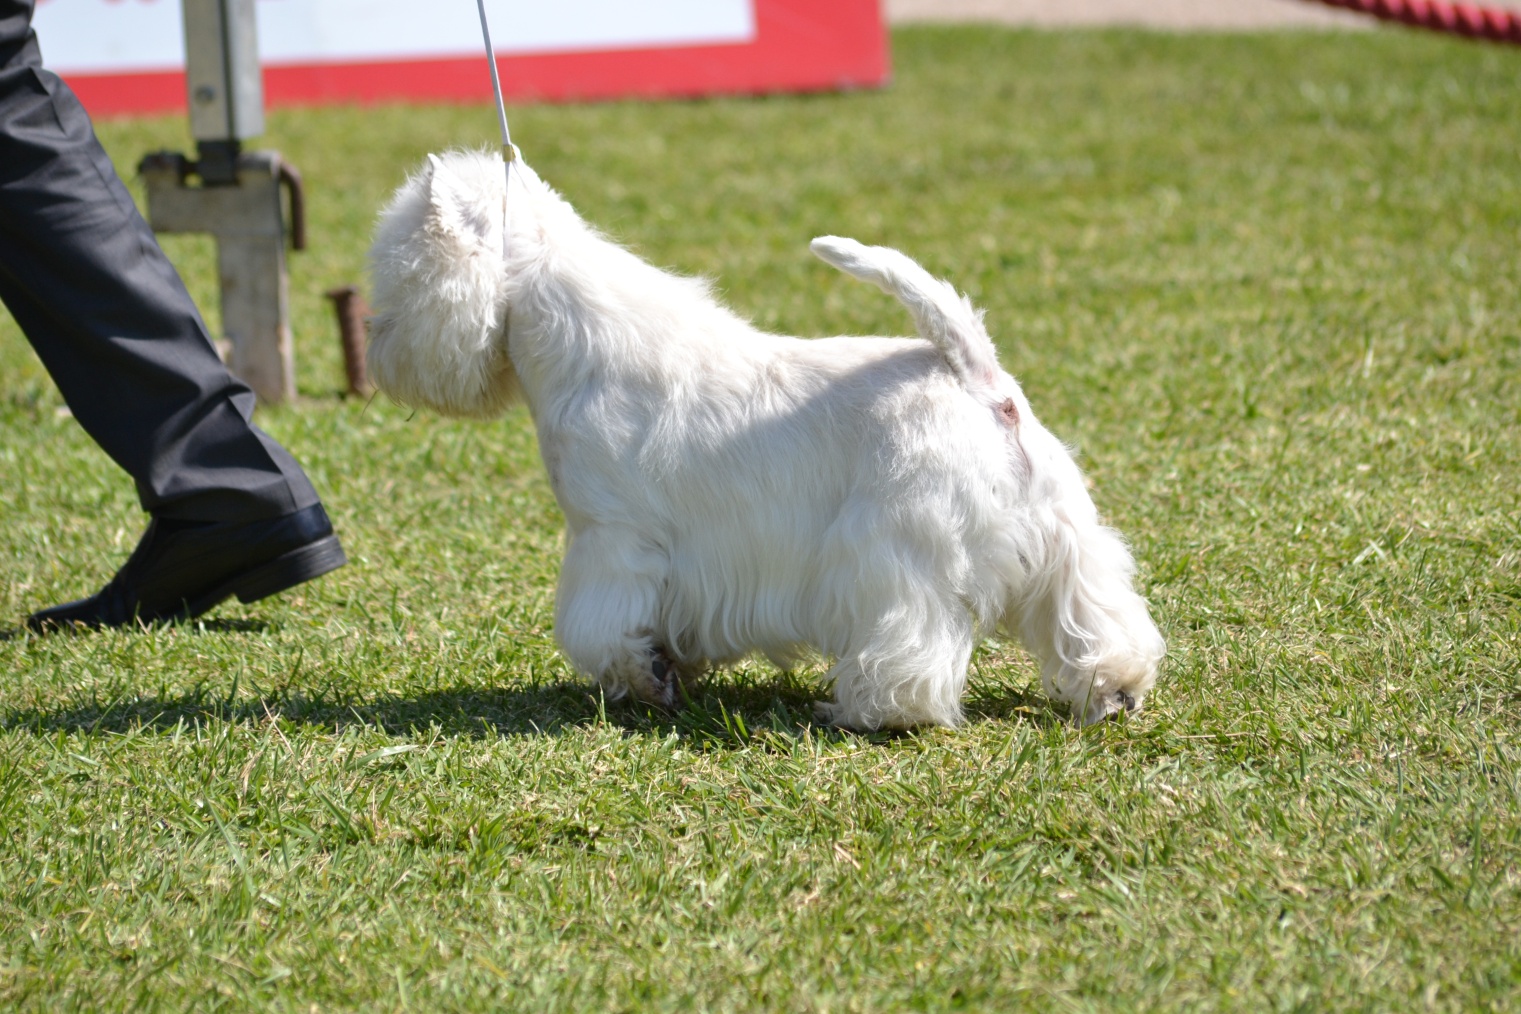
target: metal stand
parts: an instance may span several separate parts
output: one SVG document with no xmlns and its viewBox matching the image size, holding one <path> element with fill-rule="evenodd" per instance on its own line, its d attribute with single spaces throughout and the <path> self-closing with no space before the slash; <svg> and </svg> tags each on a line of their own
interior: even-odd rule
<svg viewBox="0 0 1521 1014">
<path fill-rule="evenodd" d="M 198 166 L 177 153 L 163 152 L 147 156 L 138 167 L 147 187 L 149 218 L 156 231 L 168 233 L 207 232 L 216 237 L 223 329 L 230 344 L 228 367 L 251 387 L 264 403 L 278 403 L 294 396 L 294 362 L 289 315 L 289 284 L 284 248 L 286 231 L 280 191 L 282 183 L 291 189 L 293 247 L 305 248 L 300 178 L 274 151 L 242 152 L 235 161 L 232 184 L 192 186 L 190 180 Z"/>
<path fill-rule="evenodd" d="M 292 246 L 304 250 L 304 203 L 299 174 L 273 151 L 242 152 L 242 141 L 263 132 L 263 101 L 253 0 L 182 0 L 185 27 L 190 118 L 199 157 L 193 161 L 174 151 L 149 154 L 138 166 L 148 188 L 148 218 L 155 231 L 211 233 L 217 242 L 223 329 L 231 347 L 228 366 L 266 403 L 278 403 L 294 396 L 294 367 L 284 246 L 287 226 L 279 191 L 282 184 L 290 189 Z"/>
</svg>

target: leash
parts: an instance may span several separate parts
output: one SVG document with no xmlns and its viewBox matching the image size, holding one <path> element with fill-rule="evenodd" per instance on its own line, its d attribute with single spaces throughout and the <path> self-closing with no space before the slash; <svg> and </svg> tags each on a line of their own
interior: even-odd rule
<svg viewBox="0 0 1521 1014">
<path fill-rule="evenodd" d="M 506 257 L 509 239 L 507 209 L 507 195 L 509 191 L 512 172 L 520 157 L 520 153 L 511 140 L 497 63 L 491 39 L 485 7 L 485 0 L 477 0 L 478 11 L 497 109 L 505 173 L 503 203 L 503 255 Z"/>
<path fill-rule="evenodd" d="M 477 0 L 478 9 L 483 37 L 498 114 L 504 163 L 510 165 L 520 155 L 511 139 L 497 64 L 491 39 L 485 7 L 485 0 Z"/>
</svg>

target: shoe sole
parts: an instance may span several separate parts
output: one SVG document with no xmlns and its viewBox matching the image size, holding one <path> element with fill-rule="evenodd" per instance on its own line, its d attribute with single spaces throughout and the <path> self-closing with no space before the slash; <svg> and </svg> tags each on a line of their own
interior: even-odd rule
<svg viewBox="0 0 1521 1014">
<path fill-rule="evenodd" d="M 278 557 L 269 562 L 237 576 L 220 586 L 189 601 L 173 618 L 186 619 L 197 617 L 228 598 L 236 596 L 241 603 L 252 603 L 279 593 L 297 585 L 324 575 L 345 565 L 347 558 L 336 535 L 329 535 Z"/>
</svg>

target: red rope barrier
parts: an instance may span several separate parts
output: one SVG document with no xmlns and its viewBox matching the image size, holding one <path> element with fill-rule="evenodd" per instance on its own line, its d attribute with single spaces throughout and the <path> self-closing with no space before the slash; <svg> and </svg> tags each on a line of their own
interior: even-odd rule
<svg viewBox="0 0 1521 1014">
<path fill-rule="evenodd" d="M 1521 14 L 1504 9 L 1485 7 L 1470 3 L 1453 3 L 1442 0 L 1313 0 L 1325 5 L 1367 14 L 1380 19 L 1471 38 L 1521 45 Z"/>
</svg>

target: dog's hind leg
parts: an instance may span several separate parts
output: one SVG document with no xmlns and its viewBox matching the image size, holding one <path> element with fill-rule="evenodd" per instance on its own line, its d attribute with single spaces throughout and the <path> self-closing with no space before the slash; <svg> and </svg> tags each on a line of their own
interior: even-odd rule
<svg viewBox="0 0 1521 1014">
<path fill-rule="evenodd" d="M 609 699 L 616 700 L 628 695 L 666 709 L 679 701 L 679 676 L 676 666 L 654 638 L 668 566 L 666 555 L 632 530 L 610 526 L 594 526 L 573 534 L 563 561 L 556 601 L 556 639 L 577 670 L 600 684 Z"/>
</svg>

